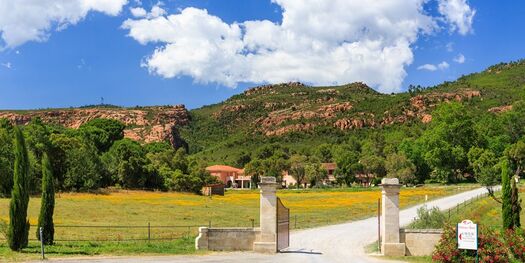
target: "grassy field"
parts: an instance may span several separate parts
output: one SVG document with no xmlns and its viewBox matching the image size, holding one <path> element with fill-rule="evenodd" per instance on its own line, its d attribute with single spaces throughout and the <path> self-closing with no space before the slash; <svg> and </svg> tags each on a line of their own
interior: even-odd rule
<svg viewBox="0 0 525 263">
<path fill-rule="evenodd" d="M 459 212 L 452 213 L 449 222 L 453 224 L 465 219 L 469 219 L 478 224 L 484 227 L 492 228 L 498 230 L 502 227 L 502 223 L 501 204 L 490 197 L 486 197 L 472 203 L 468 205 L 466 209 L 460 209 Z M 525 209 L 522 209 L 520 218 L 522 226 L 525 224 Z M 525 187 L 521 186 L 520 191 L 520 196 L 522 199 L 525 192 Z M 499 201 L 501 198 L 501 192 L 496 193 L 496 197 Z M 522 206 L 524 205 L 522 202 Z"/>
<path fill-rule="evenodd" d="M 205 197 L 191 194 L 135 191 L 121 191 L 98 194 L 64 193 L 57 195 L 55 215 L 56 232 L 55 239 L 60 240 L 53 250 L 52 256 L 77 255 L 163 253 L 175 254 L 182 253 L 193 253 L 192 243 L 197 231 L 197 226 L 222 226 L 258 226 L 259 196 L 257 189 L 249 191 L 227 191 L 225 196 Z M 349 189 L 305 190 L 282 190 L 277 194 L 291 211 L 291 228 L 306 228 L 349 221 L 375 215 L 377 211 L 377 201 L 380 196 L 380 188 L 353 188 Z M 401 207 L 407 207 L 424 201 L 426 196 L 431 199 L 449 195 L 472 188 L 452 186 L 428 186 L 419 188 L 403 188 L 400 194 Z M 3 243 L 0 247 L 0 257 L 9 259 L 38 257 L 36 245 L 21 253 L 10 253 Z M 41 200 L 36 197 L 30 199 L 29 218 L 31 224 L 36 224 Z M 0 199 L 0 219 L 8 220 L 9 199 Z M 153 239 L 161 238 L 178 239 L 175 241 L 124 241 L 131 239 L 148 239 L 148 222 L 151 226 L 149 235 Z M 119 228 L 119 226 L 131 226 L 137 228 Z M 80 242 L 73 242 L 69 240 L 91 240 Z M 34 228 L 29 236 L 34 239 Z M 167 250 L 163 249 L 166 245 L 172 248 Z M 123 242 L 106 242 L 108 240 Z"/>
</svg>

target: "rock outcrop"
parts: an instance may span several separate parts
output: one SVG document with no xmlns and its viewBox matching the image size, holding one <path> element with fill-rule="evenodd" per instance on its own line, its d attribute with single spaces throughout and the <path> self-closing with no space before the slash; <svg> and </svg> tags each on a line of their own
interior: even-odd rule
<svg viewBox="0 0 525 263">
<path fill-rule="evenodd" d="M 489 109 L 488 112 L 495 113 L 501 113 L 506 112 L 512 110 L 512 105 L 503 105 L 505 106 L 494 107 Z"/>
<path fill-rule="evenodd" d="M 180 140 L 177 127 L 183 126 L 189 124 L 189 114 L 184 105 L 174 105 L 176 106 L 146 107 L 134 109 L 125 109 L 117 108 L 113 109 L 103 108 L 75 109 L 30 111 L 23 113 L 4 111 L 0 112 L 0 119 L 5 118 L 18 125 L 25 125 L 35 118 L 40 118 L 43 122 L 61 125 L 65 127 L 77 129 L 83 124 L 89 121 L 97 118 L 101 118 L 117 120 L 128 126 L 124 132 L 125 137 L 134 140 L 146 143 L 164 141 L 170 141 L 174 147 L 188 146 Z"/>
</svg>

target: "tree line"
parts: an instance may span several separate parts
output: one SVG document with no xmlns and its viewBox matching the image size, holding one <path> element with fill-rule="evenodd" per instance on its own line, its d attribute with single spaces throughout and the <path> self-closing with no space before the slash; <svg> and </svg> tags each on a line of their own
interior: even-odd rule
<svg viewBox="0 0 525 263">
<path fill-rule="evenodd" d="M 28 156 L 28 194 L 34 194 L 42 192 L 42 181 L 44 177 L 42 170 L 42 160 L 47 154 L 56 190 L 61 191 L 89 191 L 111 186 L 133 189 L 148 189 L 198 192 L 204 184 L 215 182 L 215 178 L 205 171 L 205 166 L 187 155 L 184 149 L 174 149 L 166 142 L 159 142 L 142 145 L 123 136 L 125 125 L 115 120 L 101 119 L 94 119 L 82 125 L 77 129 L 69 129 L 58 125 L 44 124 L 40 119 L 36 118 L 27 125 L 18 127 L 14 126 L 6 119 L 0 120 L 0 196 L 7 197 L 11 195 L 16 167 L 15 161 L 16 157 L 15 130 L 19 128 L 26 141 Z"/>
</svg>

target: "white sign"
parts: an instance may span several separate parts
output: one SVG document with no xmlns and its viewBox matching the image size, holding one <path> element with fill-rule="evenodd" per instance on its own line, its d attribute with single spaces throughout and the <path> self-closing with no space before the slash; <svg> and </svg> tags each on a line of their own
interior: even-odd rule
<svg viewBox="0 0 525 263">
<path fill-rule="evenodd" d="M 478 248 L 478 231 L 477 224 L 474 224 L 472 221 L 468 220 L 463 220 L 462 222 L 457 224 L 457 233 L 458 249 L 477 250 Z"/>
</svg>

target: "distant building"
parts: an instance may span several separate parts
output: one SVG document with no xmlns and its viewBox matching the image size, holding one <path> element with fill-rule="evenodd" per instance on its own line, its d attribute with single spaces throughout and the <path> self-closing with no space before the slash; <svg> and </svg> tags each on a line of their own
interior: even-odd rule
<svg viewBox="0 0 525 263">
<path fill-rule="evenodd" d="M 323 169 L 324 167 L 327 171 L 328 176 L 328 180 L 327 181 L 331 183 L 336 181 L 335 175 L 335 171 L 337 168 L 337 164 L 335 163 L 322 163 Z"/>
<path fill-rule="evenodd" d="M 322 167 L 327 170 L 327 179 L 322 182 L 322 183 L 326 185 L 328 184 L 335 183 L 336 180 L 335 175 L 335 171 L 337 167 L 336 163 L 321 163 Z M 282 182 L 283 186 L 288 187 L 292 185 L 296 185 L 297 183 L 296 179 L 287 172 L 289 171 L 284 171 L 283 173 L 283 177 Z M 303 184 L 306 182 L 300 182 Z"/>
<path fill-rule="evenodd" d="M 356 177 L 356 183 L 357 183 L 362 186 L 366 187 L 370 187 L 372 185 L 372 181 L 377 177 L 375 175 L 371 173 L 365 174 L 366 173 L 362 173 L 360 174 L 356 174 L 355 179 Z"/>
<path fill-rule="evenodd" d="M 228 188 L 251 188 L 251 176 L 245 176 L 243 171 L 245 170 L 225 165 L 214 165 L 206 168 L 206 170 L 213 176 L 214 176 Z"/>
</svg>

